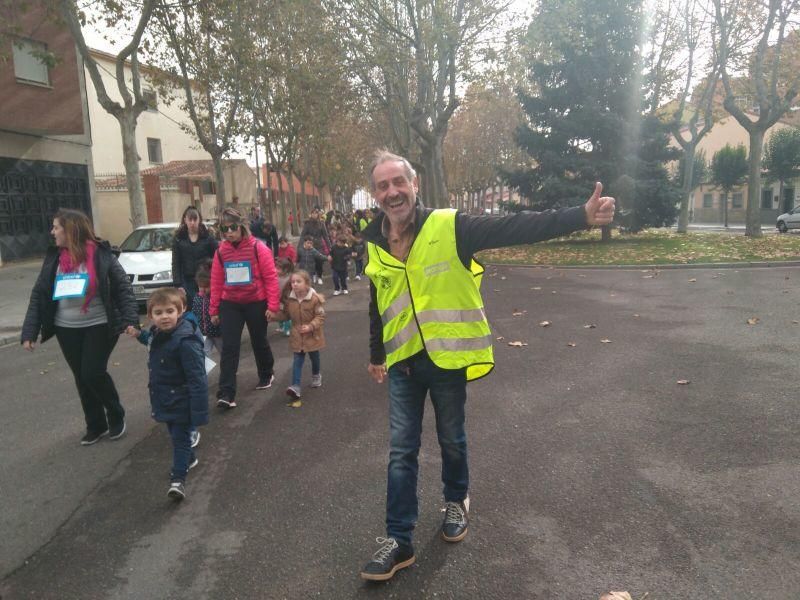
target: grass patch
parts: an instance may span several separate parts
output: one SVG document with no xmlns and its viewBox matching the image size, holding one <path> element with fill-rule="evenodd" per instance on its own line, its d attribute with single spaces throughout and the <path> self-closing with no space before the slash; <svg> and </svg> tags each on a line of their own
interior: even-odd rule
<svg viewBox="0 0 800 600">
<path fill-rule="evenodd" d="M 477 256 L 481 262 L 510 264 L 573 265 L 640 265 L 782 261 L 800 259 L 800 234 L 766 235 L 760 238 L 752 238 L 739 234 L 700 232 L 680 234 L 668 229 L 650 229 L 635 235 L 614 233 L 612 240 L 608 243 L 601 243 L 599 230 L 577 233 L 570 236 L 536 244 L 483 251 Z"/>
</svg>

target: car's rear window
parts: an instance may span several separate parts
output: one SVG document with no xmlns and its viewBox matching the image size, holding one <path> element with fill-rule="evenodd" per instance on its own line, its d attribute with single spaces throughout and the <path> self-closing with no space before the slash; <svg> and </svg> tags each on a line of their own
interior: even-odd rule
<svg viewBox="0 0 800 600">
<path fill-rule="evenodd" d="M 156 229 L 139 229 L 134 231 L 124 240 L 120 246 L 121 251 L 126 252 L 135 252 L 158 251 L 171 250 L 174 236 L 174 230 L 170 228 Z"/>
</svg>

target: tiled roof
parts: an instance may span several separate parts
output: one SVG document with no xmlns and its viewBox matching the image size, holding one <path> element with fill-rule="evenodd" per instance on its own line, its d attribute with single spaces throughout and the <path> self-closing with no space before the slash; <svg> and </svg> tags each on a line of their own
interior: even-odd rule
<svg viewBox="0 0 800 600">
<path fill-rule="evenodd" d="M 177 179 L 186 179 L 215 181 L 215 172 L 213 160 L 179 160 L 169 162 L 159 166 L 150 168 L 142 171 L 141 175 L 157 175 L 163 177 Z M 245 159 L 230 159 L 221 161 L 225 167 L 233 166 L 242 163 L 246 164 Z"/>
</svg>

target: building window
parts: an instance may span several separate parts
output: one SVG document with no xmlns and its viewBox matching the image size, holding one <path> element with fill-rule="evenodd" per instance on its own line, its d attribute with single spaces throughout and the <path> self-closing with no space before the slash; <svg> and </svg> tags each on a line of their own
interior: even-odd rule
<svg viewBox="0 0 800 600">
<path fill-rule="evenodd" d="M 740 193 L 732 193 L 732 208 L 736 209 L 743 207 L 743 194 L 739 192 Z"/>
<path fill-rule="evenodd" d="M 773 206 L 772 201 L 772 192 L 771 188 L 762 190 L 762 196 L 761 209 L 772 209 Z"/>
<path fill-rule="evenodd" d="M 42 43 L 30 40 L 21 40 L 17 39 L 12 42 L 13 50 L 13 58 L 15 74 L 16 79 L 21 82 L 39 84 L 49 86 L 50 84 L 48 67 L 41 56 L 46 52 L 46 45 Z"/>
<path fill-rule="evenodd" d="M 703 195 L 703 208 L 712 208 L 713 204 L 713 195 L 710 193 L 706 193 L 704 194 Z"/>
<path fill-rule="evenodd" d="M 161 143 L 160 139 L 156 138 L 147 138 L 148 159 L 150 163 L 155 163 L 159 164 L 163 163 L 161 147 Z"/>
<path fill-rule="evenodd" d="M 142 89 L 142 96 L 147 106 L 147 110 L 153 112 L 157 112 L 158 106 L 158 98 L 157 94 L 155 90 L 148 88 Z"/>
</svg>

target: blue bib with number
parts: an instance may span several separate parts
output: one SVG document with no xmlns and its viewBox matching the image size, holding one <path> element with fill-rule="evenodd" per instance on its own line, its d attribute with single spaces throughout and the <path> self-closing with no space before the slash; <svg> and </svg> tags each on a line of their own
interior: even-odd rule
<svg viewBox="0 0 800 600">
<path fill-rule="evenodd" d="M 225 278 L 226 285 L 247 285 L 252 283 L 252 273 L 250 261 L 239 261 L 235 262 L 224 262 Z"/>
<path fill-rule="evenodd" d="M 88 273 L 69 273 L 67 274 L 60 274 L 56 276 L 52 300 L 58 300 L 72 298 L 84 298 L 88 289 L 89 277 Z"/>
</svg>

